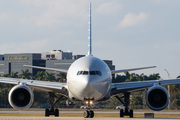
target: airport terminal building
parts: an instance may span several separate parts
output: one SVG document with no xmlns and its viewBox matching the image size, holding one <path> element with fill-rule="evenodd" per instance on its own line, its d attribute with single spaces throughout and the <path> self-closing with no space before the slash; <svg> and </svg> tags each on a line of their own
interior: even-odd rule
<svg viewBox="0 0 180 120">
<path fill-rule="evenodd" d="M 29 72 L 33 74 L 34 76 L 39 71 L 45 71 L 43 70 L 32 68 L 27 68 L 22 66 L 25 65 L 29 65 L 45 67 L 54 68 L 64 69 L 68 69 L 69 67 L 75 60 L 80 58 L 81 57 L 86 56 L 84 55 L 73 55 L 72 52 L 64 52 L 60 50 L 52 50 L 52 51 L 44 53 L 24 53 L 8 54 L 0 55 L 0 75 L 2 76 L 5 74 L 9 74 L 12 72 L 18 72 L 18 74 L 19 74 L 23 73 L 20 71 L 23 70 L 29 69 Z M 115 66 L 112 64 L 112 60 L 104 60 L 104 62 L 108 65 L 111 70 L 115 70 Z M 50 72 L 49 70 L 48 72 Z"/>
</svg>

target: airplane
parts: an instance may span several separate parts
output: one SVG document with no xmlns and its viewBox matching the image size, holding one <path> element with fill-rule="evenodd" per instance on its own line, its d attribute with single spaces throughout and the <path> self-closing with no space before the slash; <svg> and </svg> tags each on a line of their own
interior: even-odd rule
<svg viewBox="0 0 180 120">
<path fill-rule="evenodd" d="M 63 83 L 42 81 L 34 80 L 20 79 L 14 78 L 0 77 L 0 82 L 3 83 L 12 84 L 16 85 L 10 90 L 8 97 L 9 102 L 12 107 L 18 110 L 24 110 L 29 108 L 32 104 L 34 100 L 33 90 L 39 90 L 48 92 L 49 96 L 49 100 L 50 108 L 45 110 L 45 116 L 47 117 L 50 115 L 55 115 L 55 117 L 59 117 L 59 110 L 55 108 L 56 103 L 60 101 L 63 97 L 67 97 L 72 101 L 77 101 L 84 102 L 88 105 L 87 109 L 83 113 L 84 118 L 94 118 L 94 112 L 91 108 L 91 104 L 94 102 L 107 101 L 113 96 L 114 96 L 125 106 L 125 110 L 120 109 L 120 117 L 128 116 L 133 118 L 133 110 L 129 108 L 130 102 L 130 93 L 133 92 L 148 89 L 145 96 L 146 102 L 149 108 L 155 111 L 159 111 L 164 109 L 168 106 L 169 102 L 170 96 L 168 92 L 162 85 L 178 84 L 180 83 L 180 79 L 159 80 L 143 81 L 134 82 L 112 83 L 112 74 L 120 73 L 129 71 L 140 70 L 144 69 L 155 68 L 156 66 L 145 67 L 128 69 L 116 70 L 111 71 L 105 62 L 98 58 L 92 55 L 91 42 L 91 3 L 89 3 L 89 33 L 88 54 L 84 57 L 82 57 L 73 62 L 70 66 L 68 70 L 53 68 L 41 67 L 37 66 L 25 65 L 23 66 L 26 67 L 40 69 L 58 72 L 67 73 L 67 83 Z M 58 97 L 54 94 L 59 94 L 59 97 Z M 121 94 L 121 97 L 117 96 Z"/>
</svg>

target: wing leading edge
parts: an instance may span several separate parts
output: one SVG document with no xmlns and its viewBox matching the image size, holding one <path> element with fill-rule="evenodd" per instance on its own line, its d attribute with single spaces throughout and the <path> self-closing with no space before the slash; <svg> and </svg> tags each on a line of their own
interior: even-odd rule
<svg viewBox="0 0 180 120">
<path fill-rule="evenodd" d="M 30 87 L 30 88 L 39 90 L 49 92 L 55 92 L 67 97 L 68 97 L 67 86 L 67 84 L 65 83 L 52 82 L 44 81 L 33 80 L 23 79 L 12 78 L 0 77 L 0 83 L 5 83 L 17 85 L 21 83 L 26 83 L 24 84 Z"/>
<path fill-rule="evenodd" d="M 138 91 L 146 88 L 151 87 L 156 83 L 158 83 L 160 85 L 167 85 L 176 84 L 180 84 L 180 79 L 169 79 L 167 80 L 152 80 L 146 81 L 130 82 L 116 83 L 112 83 L 111 86 L 111 95 L 114 95 L 122 93 L 129 92 Z"/>
<path fill-rule="evenodd" d="M 33 68 L 46 70 L 58 72 L 67 73 L 68 70 L 61 69 L 51 68 L 42 67 L 36 66 L 26 65 L 22 65 L 25 67 Z"/>
<path fill-rule="evenodd" d="M 118 73 L 131 71 L 138 70 L 147 69 L 151 68 L 155 68 L 157 66 L 149 66 L 151 67 L 146 67 L 136 68 L 128 69 L 116 70 L 112 70 L 111 73 L 112 74 Z"/>
</svg>

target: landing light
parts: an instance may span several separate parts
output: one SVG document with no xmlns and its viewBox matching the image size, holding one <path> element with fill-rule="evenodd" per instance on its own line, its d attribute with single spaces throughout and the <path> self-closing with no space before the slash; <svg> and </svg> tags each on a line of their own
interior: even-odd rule
<svg viewBox="0 0 180 120">
<path fill-rule="evenodd" d="M 84 103 L 89 104 L 93 104 L 93 101 L 87 101 Z"/>
</svg>

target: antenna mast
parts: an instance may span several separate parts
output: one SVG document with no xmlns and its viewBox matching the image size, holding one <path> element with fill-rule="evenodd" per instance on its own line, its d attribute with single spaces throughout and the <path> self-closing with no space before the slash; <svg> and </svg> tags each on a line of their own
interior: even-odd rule
<svg viewBox="0 0 180 120">
<path fill-rule="evenodd" d="M 88 55 L 91 56 L 91 50 L 92 52 L 91 43 L 92 45 L 91 40 L 91 2 L 89 2 L 89 24 L 88 22 L 89 26 L 88 33 L 89 34 L 88 39 Z"/>
</svg>

